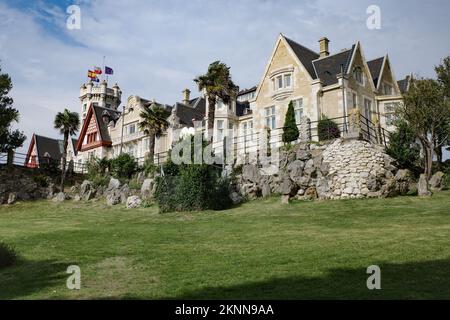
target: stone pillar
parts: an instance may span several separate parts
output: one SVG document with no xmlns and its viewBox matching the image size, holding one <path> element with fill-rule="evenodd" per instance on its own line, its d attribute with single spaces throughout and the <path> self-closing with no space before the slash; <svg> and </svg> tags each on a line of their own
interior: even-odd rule
<svg viewBox="0 0 450 320">
<path fill-rule="evenodd" d="M 310 119 L 307 117 L 301 117 L 299 125 L 299 139 L 302 143 L 303 142 L 311 141 L 311 126 Z"/>
<path fill-rule="evenodd" d="M 361 130 L 360 115 L 360 111 L 357 107 L 353 109 L 349 110 L 348 115 L 349 120 L 348 127 L 348 132 L 343 134 L 344 139 L 358 139 L 360 138 Z"/>
</svg>

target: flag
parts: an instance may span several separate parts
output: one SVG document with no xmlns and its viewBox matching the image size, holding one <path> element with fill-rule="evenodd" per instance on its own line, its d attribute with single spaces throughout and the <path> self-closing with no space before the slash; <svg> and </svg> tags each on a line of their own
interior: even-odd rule
<svg viewBox="0 0 450 320">
<path fill-rule="evenodd" d="M 97 74 L 102 74 L 102 69 L 99 67 L 94 67 L 94 72 Z"/>
<path fill-rule="evenodd" d="M 95 78 L 91 78 L 91 81 L 94 82 L 99 82 L 100 81 L 96 76 Z"/>
<path fill-rule="evenodd" d="M 109 75 L 113 75 L 113 69 L 109 67 L 105 66 L 105 74 Z"/>
<path fill-rule="evenodd" d="M 97 73 L 93 71 L 89 70 L 88 71 L 88 77 L 91 78 L 95 78 L 97 77 Z"/>
</svg>

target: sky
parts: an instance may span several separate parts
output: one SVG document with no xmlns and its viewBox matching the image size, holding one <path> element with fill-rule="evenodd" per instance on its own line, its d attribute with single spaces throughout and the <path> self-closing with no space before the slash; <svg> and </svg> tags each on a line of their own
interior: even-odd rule
<svg viewBox="0 0 450 320">
<path fill-rule="evenodd" d="M 60 135 L 52 124 L 56 113 L 66 108 L 80 113 L 79 88 L 86 80 L 87 70 L 103 64 L 102 59 L 106 55 L 106 65 L 114 68 L 114 75 L 108 80 L 111 86 L 117 82 L 123 91 L 122 104 L 126 104 L 127 99 L 131 94 L 171 105 L 182 99 L 182 89 L 189 88 L 194 96 L 199 95 L 193 79 L 206 71 L 209 63 L 219 59 L 230 66 L 234 82 L 244 89 L 258 84 L 279 33 L 280 33 L 318 52 L 318 40 L 324 36 L 330 38 L 330 53 L 338 52 L 359 40 L 368 60 L 388 54 L 398 80 L 411 72 L 426 77 L 434 77 L 434 67 L 446 56 L 450 55 L 450 0 L 416 0 L 376 1 L 354 0 L 222 0 L 168 0 L 162 1 L 124 0 L 0 0 L 0 63 L 2 70 L 12 77 L 14 87 L 11 94 L 22 117 L 17 126 L 30 138 L 35 133 L 56 138 Z M 381 29 L 369 29 L 366 24 L 369 15 L 366 11 L 370 5 L 379 5 L 381 16 Z M 74 4 L 80 7 L 81 28 L 70 30 L 66 24 L 69 15 L 67 7 Z M 20 151 L 24 151 L 28 145 L 28 139 Z"/>
</svg>

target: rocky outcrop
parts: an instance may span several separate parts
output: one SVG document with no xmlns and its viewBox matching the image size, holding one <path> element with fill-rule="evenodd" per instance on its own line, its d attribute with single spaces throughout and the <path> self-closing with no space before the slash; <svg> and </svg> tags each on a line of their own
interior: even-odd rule
<svg viewBox="0 0 450 320">
<path fill-rule="evenodd" d="M 140 192 L 142 199 L 150 200 L 154 198 L 154 196 L 156 189 L 156 184 L 154 180 L 155 179 L 153 179 L 148 178 L 143 181 Z"/>
<path fill-rule="evenodd" d="M 88 201 L 94 198 L 95 196 L 96 191 L 92 184 L 89 180 L 84 180 L 81 185 L 80 187 L 80 191 L 79 195 L 81 200 Z"/>
<path fill-rule="evenodd" d="M 385 197 L 404 194 L 416 186 L 412 174 L 407 170 L 398 170 L 394 164 L 394 160 L 384 153 L 382 147 L 360 140 L 348 140 L 338 139 L 328 144 L 323 145 L 300 143 L 286 151 L 280 151 L 279 162 L 279 171 L 271 176 L 262 175 L 257 165 L 247 164 L 242 167 L 242 174 L 236 177 L 237 185 L 236 189 L 240 194 L 248 199 L 253 199 L 259 196 L 266 196 L 272 193 L 277 193 L 283 195 L 285 200 L 286 196 L 291 197 L 295 196 L 300 199 L 339 199 L 373 197 Z"/>
</svg>

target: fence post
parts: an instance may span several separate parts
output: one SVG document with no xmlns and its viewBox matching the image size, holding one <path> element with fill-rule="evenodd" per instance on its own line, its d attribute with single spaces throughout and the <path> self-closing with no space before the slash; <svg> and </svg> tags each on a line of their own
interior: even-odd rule
<svg viewBox="0 0 450 320">
<path fill-rule="evenodd" d="M 7 154 L 7 164 L 8 166 L 12 166 L 14 161 L 14 150 L 12 149 L 8 149 Z"/>
</svg>

